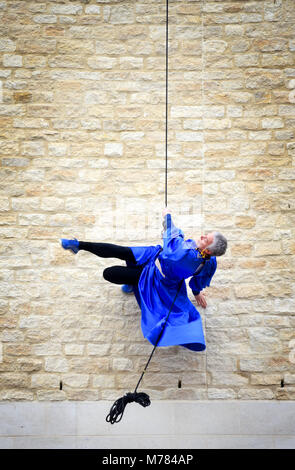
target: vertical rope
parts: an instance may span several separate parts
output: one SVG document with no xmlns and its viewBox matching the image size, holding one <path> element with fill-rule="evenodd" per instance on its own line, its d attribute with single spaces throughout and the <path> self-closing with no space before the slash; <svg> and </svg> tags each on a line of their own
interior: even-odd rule
<svg viewBox="0 0 295 470">
<path fill-rule="evenodd" d="M 204 7 L 206 0 L 202 0 L 201 7 L 200 5 L 201 11 L 201 86 L 202 120 L 202 186 L 201 219 L 201 232 L 203 235 L 204 229 L 204 223 L 205 215 L 204 217 L 205 199 L 205 146 L 204 131 L 205 133 L 204 124 L 204 79 L 205 68 L 204 53 Z M 207 394 L 208 392 L 208 376 L 207 369 L 208 371 L 207 364 L 207 350 L 205 353 L 205 368 L 206 366 L 205 375 L 205 383 Z M 206 325 L 206 316 L 204 320 Z"/>
<path fill-rule="evenodd" d="M 112 424 L 117 423 L 122 419 L 126 405 L 132 402 L 136 402 L 145 407 L 150 405 L 150 400 L 148 395 L 144 393 L 138 393 L 137 390 L 141 382 L 154 353 L 163 334 L 170 315 L 171 311 L 181 287 L 186 280 L 182 279 L 179 284 L 177 291 L 169 311 L 166 317 L 153 349 L 137 384 L 133 393 L 128 393 L 114 402 L 106 419 L 106 421 Z M 168 144 L 168 5 L 169 0 L 166 0 L 166 132 L 165 147 L 166 151 L 165 156 L 166 165 L 165 170 L 165 203 L 167 208 L 167 188 L 168 158 L 167 154 Z M 203 5 L 205 0 L 203 0 L 201 8 L 202 8 L 201 16 L 202 20 L 201 24 L 202 42 L 202 72 L 201 83 L 202 105 L 202 120 L 203 124 L 202 143 L 202 166 L 203 170 L 202 177 L 202 201 L 201 208 L 202 220 L 201 224 L 203 229 L 204 196 L 204 154 L 204 89 L 203 85 L 204 69 L 203 52 L 204 36 L 203 13 Z M 197 273 L 202 267 L 204 266 L 199 266 Z M 207 372 L 206 374 L 206 388 L 207 386 Z"/>
<path fill-rule="evenodd" d="M 202 0 L 202 4 L 200 5 L 201 11 L 201 97 L 202 119 L 202 151 L 201 149 L 202 157 L 202 185 L 201 208 L 201 232 L 203 235 L 204 225 L 204 202 L 205 168 L 205 164 L 204 141 L 204 23 L 203 18 L 204 4 L 205 0 Z"/>
<path fill-rule="evenodd" d="M 161 329 L 160 334 L 159 334 L 153 349 L 148 360 L 139 380 L 134 391 L 134 393 L 136 393 L 139 385 L 149 364 L 154 353 L 163 334 L 173 306 L 181 287 L 184 281 L 183 279 L 182 281 L 180 281 L 176 294 L 172 303 L 169 311 L 165 319 L 165 321 Z"/>
<path fill-rule="evenodd" d="M 168 17 L 169 6 L 168 4 L 169 0 L 166 0 L 166 116 L 165 137 L 165 205 L 167 208 L 167 202 L 168 196 L 167 191 L 168 163 L 168 29 L 169 15 Z"/>
<path fill-rule="evenodd" d="M 171 311 L 182 285 L 183 285 L 184 279 L 179 282 L 179 285 L 177 291 L 169 311 L 166 317 L 153 349 L 133 393 L 128 393 L 114 402 L 113 406 L 111 408 L 109 413 L 106 417 L 106 421 L 112 424 L 117 423 L 122 419 L 126 405 L 132 402 L 136 402 L 145 407 L 150 405 L 150 401 L 149 396 L 145 393 L 138 393 L 137 390 L 141 382 L 149 364 L 161 338 L 169 318 Z M 165 167 L 165 204 L 167 208 L 167 185 L 168 163 L 168 87 L 168 14 L 169 0 L 166 0 L 166 114 L 165 159 L 166 164 Z M 167 223 L 167 227 L 171 227 L 171 219 Z"/>
</svg>

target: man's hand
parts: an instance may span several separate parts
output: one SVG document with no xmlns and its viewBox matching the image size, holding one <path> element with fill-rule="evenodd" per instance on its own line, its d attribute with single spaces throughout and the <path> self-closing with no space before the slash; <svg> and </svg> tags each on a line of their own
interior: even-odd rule
<svg viewBox="0 0 295 470">
<path fill-rule="evenodd" d="M 164 218 L 166 214 L 171 214 L 171 212 L 169 208 L 167 207 L 163 210 L 162 215 Z"/>
<path fill-rule="evenodd" d="M 206 294 L 204 294 L 200 293 L 200 294 L 194 296 L 196 300 L 198 305 L 203 306 L 201 307 L 206 308 L 207 304 L 205 297 Z"/>
<path fill-rule="evenodd" d="M 164 232 L 166 229 L 166 220 L 165 218 L 166 214 L 171 214 L 171 212 L 169 208 L 167 207 L 163 210 L 162 214 L 163 218 L 163 222 L 162 223 L 163 229 L 161 233 L 161 238 L 163 237 L 164 233 Z"/>
</svg>

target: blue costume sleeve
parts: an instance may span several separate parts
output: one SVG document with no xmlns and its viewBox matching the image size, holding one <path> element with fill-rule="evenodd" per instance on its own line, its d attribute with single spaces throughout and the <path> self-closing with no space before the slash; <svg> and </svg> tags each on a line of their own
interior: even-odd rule
<svg viewBox="0 0 295 470">
<path fill-rule="evenodd" d="M 189 281 L 189 285 L 194 295 L 198 295 L 205 287 L 209 287 L 213 276 L 216 270 L 217 266 L 216 257 L 212 257 L 210 260 L 206 262 L 204 267 L 201 272 L 197 275 L 193 275 Z"/>
<path fill-rule="evenodd" d="M 166 214 L 164 220 L 163 224 L 164 228 L 163 235 L 163 249 L 165 250 L 172 239 L 180 237 L 184 240 L 184 235 L 183 231 L 175 226 L 172 221 L 171 214 Z"/>
</svg>

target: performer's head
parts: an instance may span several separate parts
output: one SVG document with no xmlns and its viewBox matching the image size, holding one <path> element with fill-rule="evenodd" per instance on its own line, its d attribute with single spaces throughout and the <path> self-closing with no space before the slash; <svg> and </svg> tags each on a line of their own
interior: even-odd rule
<svg viewBox="0 0 295 470">
<path fill-rule="evenodd" d="M 201 236 L 197 241 L 197 245 L 200 250 L 204 250 L 204 252 L 210 255 L 215 256 L 221 256 L 226 252 L 227 246 L 227 240 L 220 232 L 214 231 Z"/>
</svg>

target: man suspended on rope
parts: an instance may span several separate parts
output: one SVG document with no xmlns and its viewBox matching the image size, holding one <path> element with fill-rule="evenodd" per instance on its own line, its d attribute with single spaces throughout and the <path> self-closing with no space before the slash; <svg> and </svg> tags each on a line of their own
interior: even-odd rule
<svg viewBox="0 0 295 470">
<path fill-rule="evenodd" d="M 174 226 L 169 209 L 165 209 L 163 213 L 163 247 L 159 245 L 132 247 L 123 246 L 107 243 L 94 243 L 65 239 L 61 240 L 62 247 L 76 253 L 82 249 L 104 258 L 117 258 L 125 261 L 127 266 L 114 266 L 104 269 L 103 276 L 107 281 L 117 284 L 123 284 L 122 288 L 123 292 L 133 292 L 141 309 L 141 325 L 143 334 L 151 343 L 155 345 L 163 326 L 171 305 L 174 302 L 158 346 L 165 346 L 180 345 L 195 351 L 201 351 L 206 348 L 201 317 L 198 311 L 188 298 L 186 286 L 184 279 L 191 277 L 189 284 L 198 304 L 205 308 L 207 304 L 205 297 L 201 292 L 205 287 L 209 286 L 217 267 L 216 257 L 224 254 L 227 248 L 227 240 L 220 232 L 212 232 L 200 237 L 196 242 L 191 239 L 184 240 L 184 234 L 182 230 Z"/>
</svg>

